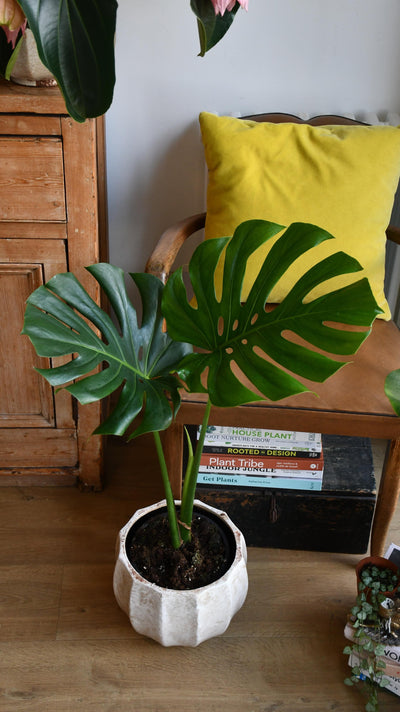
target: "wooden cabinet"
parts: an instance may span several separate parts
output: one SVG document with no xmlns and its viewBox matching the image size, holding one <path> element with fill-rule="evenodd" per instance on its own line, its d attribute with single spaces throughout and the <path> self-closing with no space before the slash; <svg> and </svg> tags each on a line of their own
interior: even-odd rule
<svg viewBox="0 0 400 712">
<path fill-rule="evenodd" d="M 100 421 L 100 404 L 93 404 L 82 408 L 64 391 L 55 392 L 34 370 L 35 366 L 48 366 L 47 359 L 38 359 L 27 337 L 21 335 L 26 298 L 30 292 L 58 272 L 70 270 L 75 273 L 98 303 L 100 298 L 97 284 L 83 267 L 107 259 L 104 141 L 103 119 L 93 119 L 79 125 L 69 117 L 58 88 L 27 88 L 0 81 L 0 484 L 27 483 L 74 483 L 77 477 L 84 486 L 96 488 L 101 487 L 102 443 L 100 436 L 89 437 Z"/>
</svg>

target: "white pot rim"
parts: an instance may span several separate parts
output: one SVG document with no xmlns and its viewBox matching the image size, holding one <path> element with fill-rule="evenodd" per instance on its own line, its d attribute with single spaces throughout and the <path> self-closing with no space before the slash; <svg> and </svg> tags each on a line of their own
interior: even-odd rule
<svg viewBox="0 0 400 712">
<path fill-rule="evenodd" d="M 230 573 L 233 567 L 237 565 L 244 557 L 245 564 L 247 561 L 247 551 L 243 535 L 230 518 L 224 511 L 215 508 L 197 499 L 194 500 L 194 505 L 200 508 L 210 512 L 221 520 L 231 531 L 234 537 L 236 552 L 231 564 L 221 577 L 210 583 L 200 587 L 189 589 L 174 589 L 160 586 L 148 580 L 137 571 L 131 563 L 126 552 L 126 540 L 130 530 L 135 523 L 141 518 L 149 513 L 166 507 L 166 499 L 137 510 L 126 524 L 120 531 L 120 546 L 127 564 L 132 574 L 139 580 L 146 583 L 153 588 L 161 592 L 170 591 L 180 595 L 191 595 L 196 591 L 203 591 L 220 584 L 224 584 Z M 176 505 L 180 504 L 182 500 L 175 500 Z"/>
</svg>

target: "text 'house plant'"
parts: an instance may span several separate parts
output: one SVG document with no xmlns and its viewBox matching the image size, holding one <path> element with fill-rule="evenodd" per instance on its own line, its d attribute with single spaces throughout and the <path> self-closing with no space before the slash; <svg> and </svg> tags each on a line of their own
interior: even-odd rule
<svg viewBox="0 0 400 712">
<path fill-rule="evenodd" d="M 72 361 L 53 369 L 41 369 L 40 373 L 54 386 L 63 386 L 83 404 L 107 397 L 118 388 L 122 388 L 116 407 L 95 433 L 121 435 L 135 422 L 130 438 L 152 431 L 160 463 L 167 504 L 172 547 L 178 549 L 190 542 L 194 498 L 200 458 L 211 406 L 230 407 L 266 398 L 276 400 L 309 390 L 297 377 L 322 382 L 345 364 L 331 355 L 352 355 L 368 335 L 370 326 L 379 310 L 366 279 L 361 279 L 350 285 L 305 303 L 304 299 L 315 286 L 335 275 L 360 271 L 359 263 L 344 253 L 337 253 L 316 264 L 300 278 L 283 301 L 270 312 L 265 309 L 269 293 L 296 258 L 332 236 L 318 227 L 300 223 L 291 225 L 274 244 L 262 266 L 245 303 L 241 303 L 241 291 L 247 260 L 260 245 L 283 230 L 282 226 L 262 220 L 253 220 L 240 224 L 231 238 L 218 238 L 201 243 L 190 260 L 188 271 L 196 303 L 191 303 L 180 270 L 172 274 L 165 286 L 154 276 L 141 273 L 131 275 L 140 293 L 143 309 L 141 325 L 127 295 L 122 270 L 108 264 L 93 265 L 87 268 L 102 286 L 115 314 L 118 326 L 96 305 L 71 273 L 57 275 L 28 298 L 23 333 L 28 335 L 40 356 L 50 357 L 77 354 Z M 200 436 L 195 453 L 190 452 L 179 511 L 175 507 L 159 433 L 171 424 L 180 405 L 181 387 L 208 394 Z M 214 284 L 214 272 L 224 249 L 225 255 L 222 295 L 217 299 Z M 236 366 L 249 380 L 249 388 L 234 375 Z M 291 333 L 302 337 L 303 344 L 293 343 Z M 355 326 L 354 330 L 340 328 L 340 323 Z M 107 366 L 94 374 L 93 369 L 103 364 Z"/>
</svg>

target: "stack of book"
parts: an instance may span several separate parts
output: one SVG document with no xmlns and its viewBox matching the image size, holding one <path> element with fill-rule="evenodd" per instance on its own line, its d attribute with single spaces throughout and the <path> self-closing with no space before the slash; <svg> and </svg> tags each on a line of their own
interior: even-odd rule
<svg viewBox="0 0 400 712">
<path fill-rule="evenodd" d="M 198 483 L 214 486 L 258 487 L 279 489 L 322 490 L 324 462 L 321 434 L 313 433 L 243 428 L 239 427 L 209 426 L 207 430 L 199 468 Z"/>
<path fill-rule="evenodd" d="M 383 655 L 378 659 L 385 663 L 385 667 L 382 671 L 383 677 L 386 681 L 385 689 L 390 691 L 399 696 L 400 696 L 400 645 L 383 643 Z M 345 627 L 344 634 L 345 638 L 351 641 L 355 641 L 355 630 L 350 621 Z M 348 661 L 350 667 L 360 666 L 360 661 L 358 657 L 355 653 L 350 653 Z M 369 675 L 367 670 L 362 670 L 362 675 L 367 678 Z M 368 628 L 364 628 L 364 632 L 368 635 Z M 371 630 L 371 637 L 373 634 L 373 630 Z"/>
<path fill-rule="evenodd" d="M 383 646 L 383 655 L 378 659 L 386 665 L 382 671 L 382 677 L 386 680 L 385 688 L 400 697 L 400 643 L 396 639 L 394 643 L 387 640 L 380 640 Z M 399 567 L 400 562 L 400 547 L 392 542 L 385 553 L 384 558 L 391 560 Z M 356 630 L 350 620 L 345 624 L 344 634 L 345 638 L 353 642 L 356 640 Z M 348 662 L 351 667 L 360 666 L 360 661 L 356 653 L 349 654 Z M 376 629 L 366 627 L 362 630 L 373 639 L 376 634 Z M 362 670 L 361 674 L 364 678 L 369 677 L 368 670 Z"/>
</svg>

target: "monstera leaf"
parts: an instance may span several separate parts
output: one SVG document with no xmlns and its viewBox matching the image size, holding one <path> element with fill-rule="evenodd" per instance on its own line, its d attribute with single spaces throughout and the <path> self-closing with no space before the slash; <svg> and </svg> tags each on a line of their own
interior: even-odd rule
<svg viewBox="0 0 400 712">
<path fill-rule="evenodd" d="M 339 252 L 317 263 L 301 278 L 282 302 L 271 311 L 265 311 L 265 305 L 271 290 L 295 259 L 308 250 L 333 236 L 316 226 L 299 223 L 291 225 L 272 247 L 254 283 L 246 302 L 241 304 L 241 289 L 247 260 L 257 247 L 282 230 L 282 226 L 267 222 L 254 220 L 243 223 L 237 228 L 232 239 L 226 238 L 205 241 L 196 250 L 189 264 L 189 274 L 197 305 L 189 302 L 180 270 L 170 277 L 165 290 L 162 305 L 169 333 L 175 340 L 191 342 L 200 351 L 186 356 L 178 372 L 191 391 L 207 391 L 213 405 L 224 407 L 233 406 L 265 397 L 275 401 L 310 389 L 292 374 L 321 383 L 343 366 L 343 361 L 338 361 L 331 356 L 354 354 L 370 330 L 344 330 L 338 323 L 370 327 L 379 310 L 366 278 L 306 303 L 304 299 L 315 286 L 334 276 L 359 271 L 361 267 L 358 262 L 346 254 Z M 226 246 L 222 292 L 220 301 L 215 294 L 214 270 Z M 249 387 L 242 384 L 231 369 L 234 364 L 249 380 Z M 294 343 L 293 334 L 301 338 L 301 343 Z M 325 354 L 312 349 L 308 345 L 315 346 Z"/>
<path fill-rule="evenodd" d="M 67 110 L 75 120 L 82 122 L 87 118 L 103 115 L 111 104 L 115 80 L 114 39 L 116 22 L 117 4 L 116 0 L 18 0 L 27 17 L 30 28 L 34 35 L 40 58 L 56 79 L 65 99 Z"/>
<path fill-rule="evenodd" d="M 185 354 L 192 350 L 190 346 L 172 341 L 162 328 L 163 321 L 160 308 L 163 285 L 156 277 L 148 274 L 131 274 L 139 290 L 143 307 L 142 321 L 139 328 L 135 310 L 128 298 L 122 270 L 108 264 L 97 264 L 87 268 L 103 288 L 115 313 L 120 329 L 116 327 L 112 320 L 91 298 L 72 273 L 59 274 L 33 292 L 27 300 L 23 333 L 29 336 L 38 354 L 47 357 L 77 354 L 76 358 L 63 365 L 50 369 L 37 369 L 55 387 L 75 381 L 65 388 L 83 404 L 104 398 L 122 386 L 120 397 L 114 411 L 95 432 L 122 435 L 140 412 L 143 419 L 132 436 L 165 429 L 170 423 L 180 403 L 178 378 L 171 373 Z M 104 362 L 107 366 L 103 370 L 90 373 Z M 103 341 L 96 332 L 97 328 L 102 333 Z M 95 328 L 88 324 L 83 317 L 91 321 Z"/>
</svg>

